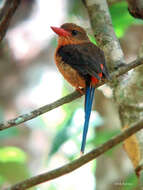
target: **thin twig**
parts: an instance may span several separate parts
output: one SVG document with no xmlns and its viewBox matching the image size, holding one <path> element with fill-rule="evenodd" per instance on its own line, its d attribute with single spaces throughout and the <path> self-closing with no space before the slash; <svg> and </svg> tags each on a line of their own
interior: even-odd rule
<svg viewBox="0 0 143 190">
<path fill-rule="evenodd" d="M 76 91 L 72 93 L 50 104 L 44 106 L 28 113 L 23 115 L 21 115 L 11 120 L 9 120 L 4 123 L 0 123 L 0 130 L 3 130 L 11 127 L 15 127 L 15 126 L 25 122 L 41 115 L 66 103 L 68 103 L 82 96 L 79 92 Z M 124 74 L 130 70 L 142 64 L 143 64 L 143 57 L 132 62 L 131 63 L 121 67 L 116 71 L 111 74 L 111 78 L 114 78 L 112 79 L 119 77 L 119 76 Z M 106 83 L 103 81 L 101 81 L 97 86 L 96 88 Z"/>
<path fill-rule="evenodd" d="M 47 181 L 51 180 L 64 175 L 71 172 L 87 163 L 92 160 L 96 158 L 116 145 L 120 143 L 138 131 L 143 128 L 143 120 L 142 120 L 137 123 L 133 125 L 127 129 L 123 132 L 122 132 L 118 135 L 112 138 L 108 141 L 90 152 L 71 162 L 59 168 L 53 170 L 49 172 L 44 173 L 28 179 L 14 185 L 15 186 L 10 187 L 7 189 L 5 190 L 24 190 L 26 189 Z"/>
<path fill-rule="evenodd" d="M 22 0 L 6 0 L 6 1 L 3 7 L 0 11 L 0 41 L 2 40 L 5 35 L 6 32 L 8 28 L 10 22 L 12 18 L 12 16 L 13 16 L 21 1 Z"/>
</svg>

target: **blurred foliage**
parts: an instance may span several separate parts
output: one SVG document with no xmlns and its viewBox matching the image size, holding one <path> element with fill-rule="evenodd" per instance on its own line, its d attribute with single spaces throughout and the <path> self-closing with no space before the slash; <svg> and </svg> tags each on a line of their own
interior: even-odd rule
<svg viewBox="0 0 143 190">
<path fill-rule="evenodd" d="M 82 136 L 83 125 L 84 119 L 84 112 L 83 108 L 78 108 L 76 104 L 74 111 L 73 109 L 72 114 L 68 114 L 71 116 L 69 118 L 69 116 L 64 120 L 66 121 L 63 125 L 62 127 L 58 128 L 58 130 L 53 140 L 53 141 L 50 153 L 49 152 L 50 156 L 51 156 L 56 153 L 63 144 L 70 139 L 70 140 L 74 142 L 75 146 L 77 147 L 77 151 L 79 152 L 81 144 L 81 138 L 78 138 Z M 86 144 L 86 146 L 91 148 L 91 143 L 95 137 L 94 135 L 94 131 L 95 127 L 98 127 L 102 125 L 103 123 L 103 121 L 100 115 L 95 111 L 94 110 L 91 114 L 90 125 L 90 130 L 88 134 L 88 138 Z M 71 160 L 73 159 L 73 155 L 68 155 L 68 159 Z M 72 110 L 67 107 L 65 108 L 69 110 L 66 111 L 68 112 Z M 75 151 L 74 149 L 73 152 L 71 151 L 73 154 Z M 68 103 L 67 106 L 70 106 Z M 82 104 L 80 101 L 80 105 Z"/>
<path fill-rule="evenodd" d="M 50 159 L 52 155 L 53 155 L 57 152 L 64 142 L 65 142 L 69 139 L 69 135 L 68 130 L 69 132 L 70 123 L 71 121 L 70 120 L 66 120 L 67 122 L 63 125 L 62 129 L 58 130 L 53 140 L 52 145 L 52 146 L 48 155 L 48 159 Z"/>
<path fill-rule="evenodd" d="M 26 163 L 27 157 L 25 152 L 20 149 L 16 147 L 0 147 L 0 185 L 3 185 L 4 182 L 8 182 L 12 184 L 13 184 L 28 177 L 29 175 L 28 169 L 26 165 Z"/>
<path fill-rule="evenodd" d="M 121 190 L 133 190 L 137 187 L 138 183 L 138 179 L 135 173 L 130 173 L 123 182 L 123 188 L 122 186 Z"/>
<path fill-rule="evenodd" d="M 0 134 L 0 141 L 4 139 L 7 139 L 14 136 L 18 136 L 19 134 L 19 129 L 17 128 L 9 128 L 9 129 L 1 131 Z"/>
<path fill-rule="evenodd" d="M 16 162 L 25 163 L 26 159 L 26 155 L 23 151 L 18 148 L 14 147 L 1 147 L 0 150 L 0 162 L 10 162 L 8 161 Z"/>
<path fill-rule="evenodd" d="M 81 105 L 81 101 L 78 100 L 80 99 L 76 100 L 68 104 L 64 104 L 62 107 L 62 108 L 66 114 L 66 116 L 64 120 L 61 124 L 57 126 L 57 131 L 54 138 L 52 143 L 52 147 L 51 148 L 48 156 L 49 158 L 56 153 L 63 144 L 70 138 L 71 138 L 71 134 L 70 136 L 69 132 L 71 125 L 72 119 L 74 115 L 74 113 L 79 106 Z M 62 96 L 64 96 L 69 93 L 70 90 L 66 84 L 67 84 L 65 81 L 65 85 L 63 87 L 63 91 Z"/>
<path fill-rule="evenodd" d="M 116 130 L 111 129 L 113 130 L 108 130 L 100 131 L 96 132 L 96 138 L 94 140 L 94 144 L 97 146 L 104 143 L 116 135 L 120 133 L 120 130 L 114 129 Z"/>
<path fill-rule="evenodd" d="M 75 110 L 81 106 L 81 100 L 83 99 L 79 98 L 81 99 L 78 99 L 68 104 L 64 104 L 62 107 L 63 109 L 66 113 L 66 118 L 65 122 L 68 122 L 66 121 L 71 120 L 74 115 L 73 112 L 74 114 Z M 63 87 L 63 91 L 62 96 L 64 96 L 69 93 L 70 93 L 70 90 L 67 85 L 64 85 Z M 64 123 L 60 125 L 64 125 L 63 124 L 65 125 L 66 124 Z"/>
<path fill-rule="evenodd" d="M 96 132 L 96 135 L 92 142 L 94 144 L 96 145 L 94 146 L 98 146 L 106 142 L 112 138 L 113 137 L 119 134 L 120 132 L 120 130 L 114 129 L 116 130 L 111 129 L 113 130 L 108 130 L 100 131 Z M 108 156 L 112 156 L 113 150 L 115 150 L 117 146 L 114 147 L 106 152 L 104 153 Z"/>
<path fill-rule="evenodd" d="M 135 19 L 130 15 L 128 11 L 128 7 L 126 2 L 121 2 L 119 3 L 113 4 L 110 8 L 111 18 L 112 16 L 112 21 L 117 37 L 123 37 L 124 34 L 126 30 L 131 24 L 136 23 L 137 23 L 136 19 Z"/>
<path fill-rule="evenodd" d="M 88 36 L 91 42 L 95 44 L 96 45 L 97 45 L 96 41 L 94 37 L 94 36 L 89 34 Z"/>
</svg>

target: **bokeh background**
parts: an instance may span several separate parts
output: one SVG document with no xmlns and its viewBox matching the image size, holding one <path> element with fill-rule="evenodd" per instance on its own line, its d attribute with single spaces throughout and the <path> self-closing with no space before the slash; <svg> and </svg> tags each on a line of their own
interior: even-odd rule
<svg viewBox="0 0 143 190">
<path fill-rule="evenodd" d="M 70 1 L 66 0 L 54 0 L 50 1 L 42 0 L 23 0 L 12 20 L 11 24 L 4 40 L 0 45 L 0 122 L 11 119 L 21 114 L 26 113 L 39 107 L 52 102 L 68 94 L 74 90 L 63 78 L 57 69 L 54 63 L 54 53 L 56 46 L 56 36 L 50 28 L 50 26 L 59 26 L 66 22 L 73 22 L 82 26 L 86 29 L 92 42 L 96 43 L 93 37 L 87 13 L 81 1 L 74 0 Z M 15 127 L 0 132 L 0 188 L 2 189 L 17 182 L 27 178 L 61 166 L 80 156 L 79 155 L 84 117 L 84 99 L 83 97 L 53 110 L 37 118 Z M 65 176 L 32 188 L 34 190 L 73 190 L 77 189 L 88 190 L 99 190 L 103 189 L 110 190 L 129 190 L 138 189 L 137 184 L 137 179 L 133 171 L 133 167 L 121 145 L 119 145 L 98 158 L 79 169 Z M 94 111 L 92 111 L 90 126 L 86 148 L 86 152 L 106 141 L 120 132 L 120 122 L 117 108 L 112 99 L 112 90 L 106 85 L 96 90 L 95 96 Z M 112 18 L 113 24 L 116 34 L 120 41 L 127 62 L 134 60 L 137 56 L 143 37 L 143 22 L 129 15 L 126 2 L 124 0 L 117 3 L 110 2 L 110 11 Z M 4 1 L 0 0 L 0 9 Z"/>
</svg>

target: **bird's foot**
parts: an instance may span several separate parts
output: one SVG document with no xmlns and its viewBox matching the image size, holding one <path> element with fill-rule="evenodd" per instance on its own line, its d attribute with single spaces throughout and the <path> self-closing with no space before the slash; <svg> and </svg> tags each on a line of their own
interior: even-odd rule
<svg viewBox="0 0 143 190">
<path fill-rule="evenodd" d="M 85 94 L 85 90 L 86 89 L 82 88 L 77 87 L 76 89 L 79 93 L 80 91 L 80 95 L 81 93 L 82 95 Z"/>
</svg>

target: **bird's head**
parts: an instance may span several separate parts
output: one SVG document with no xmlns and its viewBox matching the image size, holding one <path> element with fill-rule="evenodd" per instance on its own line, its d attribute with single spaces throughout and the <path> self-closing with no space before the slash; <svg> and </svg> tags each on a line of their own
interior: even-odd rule
<svg viewBox="0 0 143 190">
<path fill-rule="evenodd" d="M 71 23 L 66 23 L 64 24 L 60 27 L 51 27 L 53 31 L 57 34 L 58 34 L 59 38 L 59 43 L 63 45 L 70 44 L 77 44 L 89 41 L 89 39 L 84 29 L 81 27 L 75 24 Z"/>
</svg>

